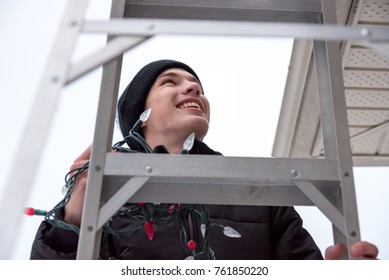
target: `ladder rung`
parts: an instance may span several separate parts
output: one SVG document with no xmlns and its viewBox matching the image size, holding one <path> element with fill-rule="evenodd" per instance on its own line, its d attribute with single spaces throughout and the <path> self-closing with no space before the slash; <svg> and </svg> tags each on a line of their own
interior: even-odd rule
<svg viewBox="0 0 389 280">
<path fill-rule="evenodd" d="M 226 183 L 253 184 L 271 184 L 290 185 L 292 180 L 322 181 L 324 182 L 339 181 L 339 177 L 336 160 L 320 159 L 260 158 L 238 157 L 229 157 L 205 155 L 176 155 L 154 154 L 145 154 L 107 153 L 104 174 L 112 176 L 149 176 L 161 178 L 171 177 L 175 178 L 200 180 L 201 179 L 207 182 Z"/>
<path fill-rule="evenodd" d="M 219 0 L 201 1 L 192 1 L 172 0 L 168 1 L 150 0 L 136 1 L 138 0 L 127 0 L 125 8 L 125 17 L 162 18 L 204 19 L 229 20 L 272 21 L 276 20 L 282 22 L 316 22 L 320 20 L 321 10 L 321 0 L 295 0 L 291 1 L 277 0 L 267 1 L 237 0 L 224 0 L 222 4 Z"/>
</svg>

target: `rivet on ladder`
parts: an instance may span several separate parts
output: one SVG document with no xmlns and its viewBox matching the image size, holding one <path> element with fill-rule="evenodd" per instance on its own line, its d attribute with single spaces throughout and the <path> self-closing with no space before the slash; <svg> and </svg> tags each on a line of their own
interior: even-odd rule
<svg viewBox="0 0 389 280">
<path fill-rule="evenodd" d="M 77 26 L 77 21 L 76 20 L 72 20 L 69 22 L 69 26 L 73 27 Z"/>
<path fill-rule="evenodd" d="M 146 169 L 146 173 L 150 173 L 148 174 L 152 173 L 152 167 L 150 166 L 146 166 L 145 171 Z"/>
<path fill-rule="evenodd" d="M 59 77 L 56 75 L 55 75 L 51 77 L 50 80 L 52 83 L 56 83 L 59 82 Z"/>
<path fill-rule="evenodd" d="M 369 37 L 371 33 L 371 31 L 367 28 L 362 28 L 360 31 L 360 35 L 364 37 Z"/>
</svg>

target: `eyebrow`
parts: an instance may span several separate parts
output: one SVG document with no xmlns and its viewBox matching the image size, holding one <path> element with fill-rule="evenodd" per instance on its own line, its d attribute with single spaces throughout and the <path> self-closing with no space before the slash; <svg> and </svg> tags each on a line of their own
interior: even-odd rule
<svg viewBox="0 0 389 280">
<path fill-rule="evenodd" d="M 180 78 L 183 76 L 180 74 L 175 73 L 177 72 L 167 72 L 162 74 L 158 77 L 158 81 L 159 80 L 165 77 L 173 77 Z M 189 80 L 190 81 L 195 82 L 199 84 L 201 84 L 199 80 L 194 76 L 188 72 L 186 73 L 188 73 L 184 78 Z"/>
</svg>

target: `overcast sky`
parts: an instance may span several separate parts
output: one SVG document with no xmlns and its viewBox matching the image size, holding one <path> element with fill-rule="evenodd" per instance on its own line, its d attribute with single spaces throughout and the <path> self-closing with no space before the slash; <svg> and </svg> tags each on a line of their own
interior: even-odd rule
<svg viewBox="0 0 389 280">
<path fill-rule="evenodd" d="M 227 156 L 243 156 L 270 157 L 276 129 L 289 62 L 292 43 L 292 39 L 246 38 L 164 36 L 154 38 L 126 53 L 122 73 L 120 92 L 144 64 L 157 59 L 169 58 L 183 61 L 190 65 L 200 77 L 211 106 L 212 113 L 210 131 L 204 140 L 209 146 Z M 8 0 L 0 2 L 0 35 L 2 39 L 0 46 L 0 86 L 2 101 L 0 105 L 1 155 L 0 196 L 4 190 L 12 159 L 18 155 L 18 145 L 28 145 L 30 139 L 23 139 L 23 129 L 27 124 L 32 101 L 36 92 L 66 1 L 36 0 Z M 49 210 L 62 198 L 61 188 L 64 183 L 64 177 L 74 159 L 92 142 L 101 70 L 96 70 L 79 82 L 73 84 L 62 92 L 42 155 L 26 206 Z M 389 260 L 389 242 L 387 238 L 389 223 L 387 217 L 389 205 L 388 180 L 389 168 L 354 168 L 362 238 L 380 246 L 380 258 Z M 333 242 L 330 222 L 314 207 L 296 207 L 304 219 L 306 226 L 322 250 Z M 22 216 L 19 230 L 12 255 L 12 259 L 28 259 L 32 240 L 42 218 Z M 77 46 L 73 62 L 104 44 L 105 37 L 88 35 L 82 38 Z M 94 0 L 88 11 L 88 18 L 105 18 L 109 12 L 109 0 Z M 122 137 L 116 131 L 115 139 Z M 235 148 L 237 141 L 241 149 Z"/>
</svg>

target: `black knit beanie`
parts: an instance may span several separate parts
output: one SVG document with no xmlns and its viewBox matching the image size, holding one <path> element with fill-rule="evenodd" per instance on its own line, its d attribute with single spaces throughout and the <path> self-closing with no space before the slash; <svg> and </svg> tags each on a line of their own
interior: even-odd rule
<svg viewBox="0 0 389 280">
<path fill-rule="evenodd" d="M 192 68 L 182 62 L 171 60 L 159 60 L 150 63 L 143 67 L 135 76 L 124 91 L 119 100 L 117 105 L 118 119 L 121 131 L 124 137 L 128 135 L 129 132 L 140 116 L 145 109 L 145 103 L 150 90 L 153 84 L 159 75 L 166 70 L 172 68 L 179 68 L 188 72 L 194 76 L 199 80 L 197 75 Z M 138 133 L 142 134 L 140 130 Z"/>
</svg>

